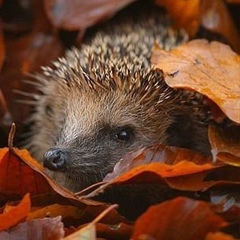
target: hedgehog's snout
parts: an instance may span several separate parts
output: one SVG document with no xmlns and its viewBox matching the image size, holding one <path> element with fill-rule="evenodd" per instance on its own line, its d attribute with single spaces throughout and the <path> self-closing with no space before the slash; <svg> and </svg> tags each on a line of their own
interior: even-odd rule
<svg viewBox="0 0 240 240">
<path fill-rule="evenodd" d="M 67 158 L 67 154 L 64 150 L 57 148 L 51 148 L 53 149 L 49 149 L 44 155 L 43 159 L 43 163 L 44 167 L 48 168 L 48 169 L 56 171 L 59 170 L 63 170 L 65 167 Z"/>
</svg>

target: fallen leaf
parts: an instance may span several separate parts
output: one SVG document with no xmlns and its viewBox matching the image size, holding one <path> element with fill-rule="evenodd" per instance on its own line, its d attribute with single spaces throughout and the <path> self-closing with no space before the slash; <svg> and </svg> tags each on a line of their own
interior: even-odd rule
<svg viewBox="0 0 240 240">
<path fill-rule="evenodd" d="M 240 127 L 238 126 L 231 126 L 224 129 L 225 128 L 216 127 L 212 125 L 210 125 L 208 133 L 209 139 L 212 149 L 211 151 L 213 156 L 213 161 L 221 161 L 227 164 L 235 166 L 240 167 Z"/>
<path fill-rule="evenodd" d="M 228 41 L 228 42 L 233 48 L 236 52 L 240 53 L 240 36 L 234 23 L 234 22 L 231 17 L 229 10 L 224 0 L 212 0 L 210 1 L 206 0 L 202 0 L 200 5 L 201 17 L 201 22 L 202 26 L 211 31 L 214 32 L 218 33 L 225 37 Z"/>
<path fill-rule="evenodd" d="M 95 224 L 88 224 L 87 226 L 64 238 L 64 240 L 81 240 L 79 239 L 88 240 L 96 240 L 96 228 Z"/>
<path fill-rule="evenodd" d="M 175 199 L 150 207 L 143 215 L 139 217 L 135 223 L 132 239 L 146 239 L 142 236 L 148 236 L 152 239 L 191 240 L 193 239 L 204 240 L 206 236 L 209 232 L 214 232 L 227 225 L 227 222 L 219 216 L 214 213 L 208 203 L 194 200 L 186 198 L 179 197 Z"/>
<path fill-rule="evenodd" d="M 63 239 L 67 240 L 84 239 L 95 240 L 96 238 L 96 223 L 98 222 L 105 216 L 110 212 L 117 207 L 116 203 L 115 205 L 111 205 L 102 212 L 90 223 L 86 226 L 82 228 L 74 233 L 70 235 Z"/>
<path fill-rule="evenodd" d="M 119 10 L 134 0 L 117 0 L 113 1 L 103 0 L 96 0 L 88 1 L 86 0 L 82 1 L 74 0 L 70 1 L 58 0 L 44 0 L 45 8 L 49 18 L 52 24 L 57 28 L 65 29 L 73 31 L 74 30 L 85 30 L 86 28 L 91 26 L 99 21 L 110 17 Z"/>
<path fill-rule="evenodd" d="M 64 235 L 63 223 L 61 221 L 61 217 L 59 216 L 55 218 L 50 218 L 36 219 L 22 223 L 19 224 L 15 227 L 11 228 L 7 231 L 4 231 L 0 232 L 0 240 L 4 240 L 8 239 L 15 240 L 47 240 L 59 240 L 63 239 Z"/>
<path fill-rule="evenodd" d="M 13 89 L 20 89 L 24 92 L 30 93 L 33 92 L 33 86 L 29 84 L 25 84 L 22 80 L 27 78 L 26 74 L 32 73 L 39 70 L 42 65 L 49 64 L 63 53 L 63 47 L 58 35 L 52 28 L 45 15 L 44 17 L 44 12 L 42 0 L 35 0 L 27 7 L 31 6 L 29 13 L 20 17 L 27 17 L 30 13 L 33 17 L 34 26 L 26 32 L 16 35 L 12 35 L 15 37 L 6 37 L 5 43 L 5 47 L 7 58 L 2 69 L 0 79 L 0 86 L 6 98 L 10 111 L 14 118 L 14 120 L 17 124 L 19 129 L 22 125 L 22 123 L 26 118 L 30 112 L 30 108 L 33 99 L 30 97 L 16 95 L 13 91 Z M 19 22 L 19 19 L 15 19 L 15 14 L 13 14 L 15 8 L 10 12 L 3 13 L 11 15 L 11 19 Z M 15 101 L 19 98 L 21 98 L 23 104 L 20 105 Z M 16 2 L 11 3 L 13 6 L 18 5 Z"/>
<path fill-rule="evenodd" d="M 206 175 L 214 169 L 222 166 L 216 166 L 209 164 L 198 165 L 194 163 L 184 160 L 174 165 L 170 165 L 158 163 L 152 163 L 147 165 L 143 165 L 135 168 L 120 176 L 114 179 L 112 183 L 131 182 L 138 183 L 165 183 L 169 184 L 171 188 L 172 187 L 176 188 L 180 190 L 186 190 L 190 191 L 191 190 L 198 191 L 204 188 L 208 185 L 212 185 L 212 182 L 208 182 L 204 181 Z M 191 177 L 193 179 L 190 181 Z"/>
<path fill-rule="evenodd" d="M 240 169 L 217 162 L 216 164 L 207 158 L 195 158 L 192 156 L 200 156 L 195 154 L 191 155 L 181 154 L 178 156 L 177 152 L 169 151 L 168 147 L 158 146 L 157 145 L 126 155 L 128 156 L 115 166 L 113 172 L 108 174 L 103 180 L 105 183 L 93 191 L 83 197 L 91 198 L 103 192 L 110 187 L 118 187 L 118 185 L 124 185 L 126 186 L 130 184 L 154 184 L 160 186 L 158 187 L 173 189 L 181 191 L 188 191 L 192 192 L 205 191 L 216 187 L 231 186 L 239 186 L 240 182 Z M 164 161 L 170 164 L 162 163 Z M 164 153 L 160 152 L 164 149 Z"/>
<path fill-rule="evenodd" d="M 94 206 L 90 205 L 85 208 L 84 211 L 82 224 L 87 223 L 93 221 L 93 219 L 100 215 L 103 211 L 109 207 L 109 204 L 104 204 L 106 205 Z M 129 221 L 118 213 L 116 209 L 112 209 L 109 213 L 102 218 L 101 222 L 107 224 L 111 225 L 115 225 L 120 223 L 124 223 L 129 224 Z"/>
<path fill-rule="evenodd" d="M 64 197 L 70 199 L 77 201 L 79 206 L 85 206 L 85 204 L 90 205 L 104 205 L 104 203 L 99 202 L 89 199 L 83 199 L 81 200 L 74 195 L 74 194 L 57 183 L 47 175 L 42 165 L 38 163 L 35 159 L 33 159 L 27 150 L 21 150 L 14 148 L 10 150 L 8 148 L 0 149 L 0 193 L 5 196 L 8 195 L 19 195 L 21 196 L 27 193 L 34 195 L 53 192 L 54 191 Z"/>
<path fill-rule="evenodd" d="M 234 240 L 236 239 L 232 236 L 225 233 L 220 232 L 216 232 L 214 233 L 208 233 L 205 239 L 206 240 Z"/>
<path fill-rule="evenodd" d="M 52 191 L 51 189 L 42 176 L 38 174 L 34 171 L 17 157 L 10 152 L 8 148 L 0 149 L 0 193 L 4 195 L 18 195 L 22 196 L 27 193 L 38 194 Z M 23 152 L 27 152 L 25 149 Z M 30 158 L 30 155 L 26 156 Z"/>
<path fill-rule="evenodd" d="M 95 224 L 95 228 L 97 235 L 97 239 L 101 238 L 106 239 L 123 240 L 127 240 L 130 239 L 131 235 L 132 235 L 133 227 L 132 225 L 123 223 L 119 223 L 114 225 L 112 224 L 97 223 Z M 82 229 L 88 226 L 88 224 L 85 224 L 81 226 L 80 225 L 79 229 Z M 87 230 L 88 232 L 88 229 L 84 229 L 84 231 Z"/>
<path fill-rule="evenodd" d="M 66 198 L 78 201 L 78 204 L 81 205 L 85 206 L 85 204 L 90 205 L 104 205 L 104 203 L 99 202 L 89 199 L 80 199 L 75 196 L 75 194 L 67 189 L 60 185 L 48 176 L 44 169 L 42 165 L 35 160 L 35 159 L 31 157 L 30 153 L 26 150 L 20 150 L 16 148 L 11 149 L 11 151 L 16 155 L 25 163 L 30 167 L 31 171 L 32 171 L 39 177 L 43 178 L 45 182 L 41 184 L 45 185 L 50 185 L 53 190 L 62 196 L 66 197 Z"/>
<path fill-rule="evenodd" d="M 156 67 L 163 70 L 166 82 L 171 87 L 192 89 L 205 95 L 217 104 L 226 115 L 232 120 L 240 124 L 240 83 L 239 79 L 240 73 L 240 56 L 232 51 L 229 46 L 216 42 L 208 42 L 205 40 L 194 40 L 181 45 L 170 51 L 166 51 L 158 48 L 153 51 L 152 62 Z"/>
<path fill-rule="evenodd" d="M 210 163 L 212 162 L 211 158 L 196 153 L 190 150 L 176 147 L 168 146 L 158 144 L 151 147 L 139 149 L 139 150 L 126 154 L 123 159 L 120 160 L 114 167 L 113 171 L 107 175 L 104 179 L 104 181 L 109 181 L 134 168 L 141 165 L 152 163 L 165 163 L 169 165 L 172 165 L 184 160 L 198 164 Z"/>
<path fill-rule="evenodd" d="M 30 220 L 38 218 L 51 217 L 51 218 L 55 217 L 60 216 L 62 217 L 62 221 L 64 221 L 64 218 L 71 218 L 76 220 L 81 218 L 83 214 L 83 210 L 75 206 L 68 205 L 52 204 L 54 205 L 49 205 L 43 208 L 37 209 L 39 210 L 32 211 L 29 214 L 27 220 Z"/>
<path fill-rule="evenodd" d="M 183 28 L 188 32 L 190 36 L 194 36 L 196 33 L 199 27 L 200 21 L 200 1 L 198 0 L 185 1 L 183 0 L 156 0 L 155 2 L 159 5 L 166 7 L 167 10 L 169 15 L 174 24 L 177 28 Z"/>
<path fill-rule="evenodd" d="M 31 203 L 29 194 L 26 194 L 17 206 L 16 206 L 9 208 L 7 212 L 5 213 L 0 214 L 0 231 L 2 231 L 14 226 L 20 222 L 24 221 L 27 217 L 30 211 Z M 1 240 L 1 236 L 0 238 Z"/>
<path fill-rule="evenodd" d="M 223 123 L 226 118 L 226 116 L 218 106 L 217 104 L 212 101 L 208 98 L 206 97 L 204 100 L 204 104 L 209 108 L 211 115 L 213 119 L 216 123 Z"/>
<path fill-rule="evenodd" d="M 95 196 L 102 192 L 106 189 L 110 187 L 116 186 L 120 184 L 159 184 L 159 186 L 167 186 L 172 189 L 175 189 L 183 191 L 197 191 L 206 190 L 211 187 L 220 184 L 224 184 L 225 180 L 219 181 L 219 179 L 215 180 L 213 177 L 206 181 L 207 176 L 215 169 L 220 168 L 221 170 L 221 166 L 216 166 L 209 164 L 198 165 L 194 163 L 187 161 L 182 161 L 174 165 L 169 165 L 161 163 L 154 163 L 143 165 L 136 167 L 121 175 L 117 176 L 114 173 L 112 176 L 109 174 L 105 184 L 99 187 L 84 197 L 90 198 Z M 236 179 L 236 184 L 240 184 L 240 179 Z M 229 184 L 233 184 L 232 181 L 229 180 Z"/>
<path fill-rule="evenodd" d="M 133 230 L 133 226 L 128 224 L 122 223 L 121 223 L 114 225 L 109 225 L 101 223 L 97 223 L 96 226 L 97 236 L 106 239 L 126 240 L 130 239 Z"/>
<path fill-rule="evenodd" d="M 1 150 L 3 155 L 3 159 L 0 159 L 0 189 L 1 193 L 5 198 L 10 195 L 22 195 L 26 192 L 31 192 L 34 197 L 33 198 L 34 207 L 41 205 L 42 209 L 37 208 L 36 212 L 30 213 L 29 218 L 31 219 L 37 216 L 42 216 L 47 215 L 56 216 L 61 214 L 65 217 L 64 222 L 68 223 L 74 220 L 76 224 L 86 221 L 91 221 L 94 216 L 105 210 L 108 206 L 108 204 L 89 199 L 80 199 L 71 192 L 54 182 L 44 171 L 43 166 L 39 164 L 36 160 L 32 158 L 27 150 L 21 150 L 14 148 L 10 151 L 6 148 Z M 112 224 L 126 221 L 126 219 L 119 214 L 116 210 L 112 210 L 110 214 L 108 214 L 106 221 Z M 70 205 L 68 207 L 60 206 L 62 207 L 53 206 L 49 206 L 49 204 L 58 203 L 62 205 L 66 204 Z M 63 199 L 58 195 L 54 194 L 54 191 L 64 197 Z M 8 171 L 10 167 L 14 170 Z M 38 194 L 49 193 L 42 195 Z M 69 204 L 72 203 L 72 206 Z"/>
</svg>

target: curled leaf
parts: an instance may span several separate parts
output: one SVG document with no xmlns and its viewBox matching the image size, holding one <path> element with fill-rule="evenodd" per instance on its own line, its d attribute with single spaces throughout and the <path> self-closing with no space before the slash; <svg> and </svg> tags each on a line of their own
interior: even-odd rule
<svg viewBox="0 0 240 240">
<path fill-rule="evenodd" d="M 112 1 L 104 0 L 83 1 L 75 0 L 71 1 L 55 0 L 45 0 L 44 2 L 46 11 L 50 20 L 55 27 L 64 29 L 73 30 L 84 30 L 88 27 L 101 20 L 111 16 L 118 10 L 122 8 L 129 3 L 134 0 L 116 0 Z"/>
<path fill-rule="evenodd" d="M 142 236 L 146 235 L 152 237 L 148 239 L 152 239 L 192 240 L 193 239 L 204 240 L 206 235 L 210 232 L 213 232 L 228 224 L 221 217 L 216 215 L 211 209 L 210 205 L 207 203 L 199 201 L 195 201 L 191 199 L 179 197 L 173 200 L 162 203 L 151 207 L 136 221 L 132 238 L 135 239 L 141 239 L 141 235 Z M 174 232 L 172 230 L 174 225 Z"/>
<path fill-rule="evenodd" d="M 30 240 L 32 239 L 37 240 L 59 240 L 63 239 L 64 233 L 63 223 L 61 221 L 61 217 L 59 216 L 55 218 L 50 218 L 36 219 L 26 222 L 18 224 L 17 226 L 12 228 L 7 231 L 4 231 L 0 233 L 0 240 L 10 239 L 15 240 L 19 239 Z"/>
<path fill-rule="evenodd" d="M 194 40 L 181 45 L 170 51 L 166 51 L 159 48 L 155 49 L 152 56 L 152 63 L 157 67 L 163 70 L 166 82 L 171 87 L 192 89 L 205 95 L 217 104 L 226 115 L 232 120 L 240 124 L 240 83 L 239 79 L 240 73 L 240 56 L 231 50 L 229 46 L 216 42 L 208 42 L 205 40 Z"/>
<path fill-rule="evenodd" d="M 14 226 L 20 222 L 24 221 L 27 217 L 30 211 L 31 203 L 29 194 L 26 194 L 23 198 L 18 205 L 7 209 L 9 210 L 5 213 L 0 214 L 0 231 L 2 231 Z"/>
<path fill-rule="evenodd" d="M 212 152 L 214 161 L 218 160 L 234 166 L 240 166 L 240 127 L 238 126 L 234 126 L 228 127 L 224 129 L 219 127 L 210 126 L 209 129 L 208 136 L 209 134 L 209 140 L 211 144 L 212 148 Z"/>
</svg>

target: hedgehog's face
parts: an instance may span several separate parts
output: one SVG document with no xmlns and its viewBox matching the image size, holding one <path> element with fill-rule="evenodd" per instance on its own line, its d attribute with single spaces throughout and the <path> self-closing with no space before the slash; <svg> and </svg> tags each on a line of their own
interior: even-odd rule
<svg viewBox="0 0 240 240">
<path fill-rule="evenodd" d="M 73 190 L 78 190 L 103 179 L 104 176 L 111 171 L 116 163 L 128 152 L 136 149 L 142 146 L 148 146 L 158 142 L 164 143 L 166 140 L 165 132 L 170 123 L 168 113 L 161 112 L 161 121 L 159 121 L 159 113 L 149 115 L 146 109 L 133 99 L 128 96 L 116 91 L 110 92 L 104 91 L 96 93 L 86 92 L 81 94 L 79 90 L 63 91 L 70 93 L 65 96 L 61 94 L 55 95 L 49 90 L 50 93 L 43 98 L 38 110 L 37 117 L 41 115 L 46 117 L 38 119 L 38 132 L 35 136 L 35 142 L 43 147 L 37 154 L 37 158 L 43 158 L 39 155 L 44 155 L 43 162 L 46 167 L 54 171 L 54 178 L 60 178 L 61 184 Z"/>
</svg>

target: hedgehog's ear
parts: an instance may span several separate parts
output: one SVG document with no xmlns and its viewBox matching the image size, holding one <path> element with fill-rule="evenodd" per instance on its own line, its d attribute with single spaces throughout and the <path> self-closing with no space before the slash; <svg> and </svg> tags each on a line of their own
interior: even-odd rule
<svg viewBox="0 0 240 240">
<path fill-rule="evenodd" d="M 173 122 L 167 130 L 169 138 L 168 139 L 168 145 L 180 147 L 190 149 L 202 154 L 209 155 L 210 153 L 210 145 L 208 141 L 207 134 L 207 126 L 205 126 L 195 119 L 195 117 L 193 113 L 186 112 L 182 111 L 181 114 L 174 116 L 174 120 Z"/>
</svg>

